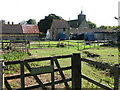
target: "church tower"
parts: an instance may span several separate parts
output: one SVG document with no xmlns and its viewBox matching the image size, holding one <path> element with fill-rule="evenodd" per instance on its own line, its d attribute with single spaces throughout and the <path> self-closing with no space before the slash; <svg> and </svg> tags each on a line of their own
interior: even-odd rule
<svg viewBox="0 0 120 90">
<path fill-rule="evenodd" d="M 78 22 L 80 23 L 84 20 L 86 20 L 86 15 L 82 13 L 84 12 L 81 10 L 81 12 L 78 16 Z"/>
</svg>

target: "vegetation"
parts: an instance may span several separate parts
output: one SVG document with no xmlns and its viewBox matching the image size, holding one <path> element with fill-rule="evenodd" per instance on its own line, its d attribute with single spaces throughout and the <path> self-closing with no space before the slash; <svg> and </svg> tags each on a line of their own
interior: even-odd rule
<svg viewBox="0 0 120 90">
<path fill-rule="evenodd" d="M 36 24 L 36 20 L 34 19 L 29 19 L 27 22 L 26 20 L 27 24 L 34 24 L 32 25 Z"/>
<path fill-rule="evenodd" d="M 8 53 L 5 55 L 4 56 L 5 60 L 8 61 L 24 59 L 31 58 L 36 58 L 52 56 L 65 55 L 71 54 L 74 53 L 81 53 L 81 57 L 83 58 L 87 58 L 92 60 L 105 63 L 110 63 L 108 64 L 113 65 L 117 63 L 118 63 L 118 59 L 117 48 L 113 47 L 102 47 L 98 48 L 88 49 L 81 51 L 78 50 L 74 48 L 65 48 L 61 47 L 57 48 L 58 47 L 54 48 L 49 48 L 50 47 L 46 48 L 43 48 L 34 50 L 30 50 L 31 56 L 27 56 L 29 55 L 24 53 L 18 52 L 14 52 Z M 109 72 L 109 70 L 102 70 L 90 65 L 84 62 L 82 62 L 82 74 L 87 76 L 97 81 L 110 87 L 113 87 L 113 81 L 114 83 L 113 77 L 110 77 Z M 83 79 L 82 80 L 82 88 L 99 88 L 98 86 L 94 85 L 91 83 Z M 19 68 L 19 66 L 11 66 L 7 67 L 5 71 L 7 70 L 6 74 L 7 73 L 13 73 L 18 72 Z M 59 61 L 61 67 L 70 66 L 71 64 L 71 63 L 70 59 L 65 59 L 64 57 L 63 61 L 61 58 Z M 46 62 L 47 61 L 43 62 L 40 62 L 30 63 L 31 66 L 42 66 L 47 65 L 51 62 Z M 82 52 L 84 51 L 88 51 L 88 52 L 100 55 L 100 57 L 88 57 L 87 55 Z M 66 77 L 71 77 L 71 71 L 69 70 L 64 72 Z M 59 43 L 57 42 L 50 42 L 53 43 Z M 34 44 L 36 43 L 40 43 L 38 42 L 34 42 Z M 43 42 L 41 43 L 45 43 L 47 42 Z M 78 42 L 76 41 L 78 40 L 74 41 L 75 42 Z M 76 43 L 73 43 L 73 44 L 74 45 Z M 70 43 L 72 44 L 71 41 Z"/>
<path fill-rule="evenodd" d="M 106 26 L 102 25 L 99 27 L 97 28 L 106 29 L 116 29 L 120 27 L 118 26 Z"/>
<path fill-rule="evenodd" d="M 53 19 L 57 20 L 61 20 L 63 18 L 54 14 L 49 14 L 48 16 L 44 16 L 46 17 L 38 22 L 38 27 L 41 32 L 47 33 L 47 30 L 50 29 L 51 24 Z"/>
<path fill-rule="evenodd" d="M 96 24 L 90 21 L 88 21 L 89 27 L 92 29 L 97 27 Z"/>
<path fill-rule="evenodd" d="M 22 60 L 28 58 L 30 56 L 28 54 L 24 52 L 14 51 L 12 52 L 10 52 L 6 54 L 2 55 L 2 56 L 6 62 L 9 61 Z M 19 65 L 9 65 L 5 67 L 5 70 L 8 70 L 4 72 L 6 73 L 13 73 L 18 72 L 19 68 Z"/>
</svg>

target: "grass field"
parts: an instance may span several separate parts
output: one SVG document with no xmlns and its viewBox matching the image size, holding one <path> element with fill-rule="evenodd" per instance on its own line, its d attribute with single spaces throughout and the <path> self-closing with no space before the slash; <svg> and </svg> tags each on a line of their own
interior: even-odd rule
<svg viewBox="0 0 120 90">
<path fill-rule="evenodd" d="M 33 55 L 29 56 L 27 55 L 23 53 L 24 54 L 20 53 L 10 53 L 5 55 L 6 59 L 5 57 L 5 60 L 8 61 L 14 60 L 21 59 L 36 58 L 52 56 L 65 55 L 71 54 L 74 53 L 81 53 L 81 57 L 84 58 L 86 58 L 100 62 L 107 63 L 109 63 L 111 65 L 117 64 L 118 62 L 118 53 L 117 48 L 109 47 L 103 47 L 88 49 L 82 50 L 78 50 L 74 48 L 69 48 L 69 49 L 65 47 L 55 48 L 51 48 L 47 47 L 49 48 L 42 48 L 34 50 L 29 50 L 29 52 Z M 82 62 L 82 74 L 83 74 L 93 79 L 110 87 L 113 87 L 113 81 L 114 83 L 113 77 L 109 77 L 109 74 L 107 70 L 103 71 L 103 70 L 96 69 L 95 67 L 92 67 L 87 64 L 84 62 Z M 83 88 L 100 88 L 96 86 L 89 82 L 85 80 L 83 80 L 82 85 Z M 61 67 L 70 66 L 71 64 L 71 63 L 70 59 L 66 59 L 62 60 L 59 60 L 60 65 Z M 93 58 L 85 56 L 87 55 L 82 52 L 84 51 L 89 51 L 90 53 L 94 53 L 100 55 L 100 57 Z M 47 65 L 50 63 L 48 62 L 36 62 L 30 65 L 33 66 L 39 66 L 37 65 L 42 66 Z M 9 73 L 15 73 L 18 69 L 19 70 L 18 66 L 13 66 L 12 69 L 7 71 L 6 70 L 6 74 L 8 74 L 8 72 L 9 71 Z M 70 70 L 68 71 L 63 72 L 65 73 L 66 77 L 71 77 L 71 72 Z M 7 67 L 10 68 L 12 67 Z M 37 41 L 36 43 L 38 43 Z M 55 43 L 57 43 L 56 41 Z M 89 46 L 87 47 L 89 48 Z M 14 69 L 14 72 L 13 71 Z"/>
<path fill-rule="evenodd" d="M 90 44 L 85 44 L 87 43 L 82 40 L 65 40 L 63 41 L 43 41 L 35 42 L 37 41 L 31 42 L 30 46 L 31 50 L 33 48 L 48 48 L 48 47 L 52 48 L 56 48 L 57 46 L 57 44 L 63 44 L 65 48 L 72 48 L 80 50 L 87 48 L 92 48 L 99 47 L 101 43 L 98 44 L 96 41 L 96 43 L 92 43 L 89 45 Z"/>
</svg>

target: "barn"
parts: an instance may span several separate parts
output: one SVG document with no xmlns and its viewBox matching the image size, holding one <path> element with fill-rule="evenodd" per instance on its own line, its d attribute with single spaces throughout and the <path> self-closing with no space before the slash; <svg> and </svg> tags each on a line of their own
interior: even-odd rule
<svg viewBox="0 0 120 90">
<path fill-rule="evenodd" d="M 51 26 L 49 30 L 47 30 L 46 39 L 53 40 L 62 40 L 69 39 L 70 31 L 69 32 L 70 27 L 67 21 L 63 20 L 53 20 Z"/>
<path fill-rule="evenodd" d="M 83 40 L 113 40 L 114 41 L 114 40 L 117 40 L 117 35 L 116 35 L 116 31 L 113 30 L 111 29 L 97 29 L 95 28 L 95 29 L 80 29 L 80 30 L 79 29 L 70 29 L 70 32 L 72 35 L 76 35 L 77 34 L 78 37 L 80 37 L 80 38 L 77 39 L 83 39 Z M 71 36 L 72 37 L 72 36 Z M 81 37 L 82 37 L 82 38 Z"/>
<path fill-rule="evenodd" d="M 37 25 L 27 25 L 13 24 L 2 24 L 1 27 L 2 27 L 2 31 L 1 34 L 2 40 L 39 40 L 40 37 L 39 36 L 40 33 L 38 28 Z"/>
</svg>

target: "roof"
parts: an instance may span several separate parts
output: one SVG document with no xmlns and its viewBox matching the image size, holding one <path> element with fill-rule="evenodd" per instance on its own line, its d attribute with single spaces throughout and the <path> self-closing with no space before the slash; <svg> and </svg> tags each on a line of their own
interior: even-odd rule
<svg viewBox="0 0 120 90">
<path fill-rule="evenodd" d="M 37 25 L 22 25 L 23 33 L 39 33 L 39 30 Z"/>
<path fill-rule="evenodd" d="M 63 20 L 53 20 L 52 24 L 51 25 L 52 28 L 70 28 L 70 27 L 67 21 Z"/>
<path fill-rule="evenodd" d="M 18 24 L 16 25 L 7 24 L 3 24 L 2 27 L 2 33 L 23 33 L 22 28 L 22 26 Z"/>
<path fill-rule="evenodd" d="M 32 33 L 39 33 L 39 29 L 38 29 L 37 25 L 26 25 L 12 24 L 2 24 L 2 33 L 7 34 L 21 34 L 25 33 L 23 34 Z"/>
<path fill-rule="evenodd" d="M 68 23 L 70 26 L 70 27 L 74 28 L 78 28 L 78 20 L 72 20 L 68 21 Z"/>
<path fill-rule="evenodd" d="M 102 32 L 115 32 L 113 30 L 109 29 L 70 29 L 70 33 L 75 33 L 73 34 L 82 33 L 87 33 L 85 32 L 89 33 L 93 32 L 97 33 Z"/>
</svg>

